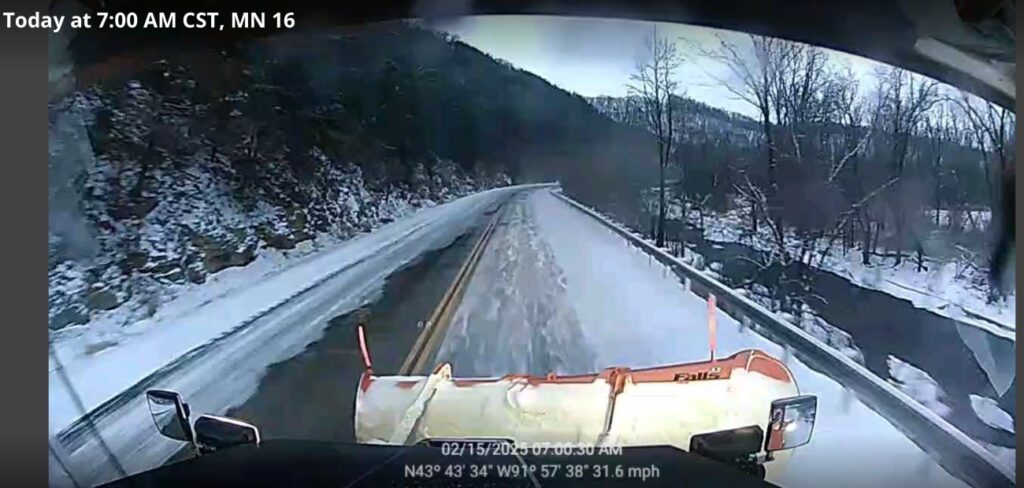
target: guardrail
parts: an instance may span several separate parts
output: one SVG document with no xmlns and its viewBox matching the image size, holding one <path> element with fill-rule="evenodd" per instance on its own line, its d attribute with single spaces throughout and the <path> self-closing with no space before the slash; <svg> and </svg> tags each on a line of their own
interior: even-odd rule
<svg viewBox="0 0 1024 488">
<path fill-rule="evenodd" d="M 977 487 L 1004 487 L 1015 486 L 1015 474 L 996 459 L 994 455 L 947 421 L 880 378 L 862 366 L 796 326 L 781 319 L 777 315 L 738 293 L 728 286 L 708 276 L 597 212 L 556 191 L 552 191 L 553 195 L 595 219 L 669 268 L 688 283 L 697 295 L 715 294 L 719 308 L 740 321 L 751 321 L 759 325 L 770 339 L 787 345 L 799 359 L 812 368 L 825 374 L 856 393 L 862 402 L 895 423 L 902 432 L 955 476 Z"/>
</svg>

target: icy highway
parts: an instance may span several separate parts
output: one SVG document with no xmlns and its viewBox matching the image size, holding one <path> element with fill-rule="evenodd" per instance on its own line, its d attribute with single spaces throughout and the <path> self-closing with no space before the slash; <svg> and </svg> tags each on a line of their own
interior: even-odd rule
<svg viewBox="0 0 1024 488">
<path fill-rule="evenodd" d="M 543 190 L 519 195 L 506 207 L 438 352 L 437 361 L 451 361 L 455 376 L 498 376 L 511 372 L 528 372 L 533 374 L 594 372 L 610 366 L 641 367 L 708 359 L 707 301 L 686 289 L 675 274 L 590 217 Z M 811 443 L 796 451 L 787 469 L 771 481 L 785 487 L 860 486 L 963 486 L 887 420 L 855 399 L 853 394 L 838 383 L 802 364 L 781 346 L 762 337 L 719 310 L 717 340 L 719 357 L 746 348 L 758 348 L 786 360 L 802 392 L 819 396 L 819 415 Z"/>
<path fill-rule="evenodd" d="M 442 360 L 452 363 L 455 376 L 498 376 L 510 373 L 592 373 L 611 366 L 641 367 L 708 359 L 707 304 L 668 268 L 590 216 L 555 196 L 548 187 L 488 191 L 425 210 L 377 231 L 312 256 L 275 275 L 269 275 L 171 319 L 175 327 L 140 324 L 115 349 L 95 357 L 76 355 L 76 343 L 70 341 L 56 348 L 88 414 L 82 417 L 51 369 L 50 423 L 52 438 L 80 484 L 88 485 L 118 476 L 111 461 L 97 445 L 100 434 L 125 472 L 132 473 L 166 463 L 182 445 L 156 435 L 142 399 L 147 387 L 179 390 L 197 413 L 228 414 L 258 425 L 264 438 L 293 438 L 342 442 L 353 442 L 353 399 L 362 366 L 354 333 L 356 320 L 364 320 L 377 374 L 398 373 L 409 361 L 417 340 L 433 330 L 428 323 L 479 242 L 479 258 L 449 310 L 450 314 L 421 361 L 429 369 Z M 787 361 L 802 393 L 817 395 L 819 412 L 812 442 L 796 451 L 786 470 L 768 479 L 784 487 L 852 486 L 965 487 L 882 415 L 869 408 L 839 383 L 803 364 L 786 350 L 719 310 L 717 340 L 719 358 L 745 348 L 758 348 Z M 51 484 L 71 484 L 62 475 L 51 452 Z M 491 226 L 490 239 L 480 239 Z"/>
</svg>

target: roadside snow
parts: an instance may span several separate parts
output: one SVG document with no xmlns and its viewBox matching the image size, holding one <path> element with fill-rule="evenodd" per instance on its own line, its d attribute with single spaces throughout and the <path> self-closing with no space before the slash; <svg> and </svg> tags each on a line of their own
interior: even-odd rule
<svg viewBox="0 0 1024 488">
<path fill-rule="evenodd" d="M 316 239 L 300 243 L 292 250 L 265 249 L 261 251 L 253 262 L 243 267 L 228 268 L 214 274 L 203 284 L 176 285 L 166 293 L 174 297 L 158 308 L 152 316 L 144 320 L 136 321 L 135 311 L 127 304 L 105 313 L 86 324 L 68 326 L 60 330 L 51 332 L 51 339 L 63 360 L 73 361 L 82 355 L 100 353 L 102 344 L 116 345 L 126 338 L 145 332 L 154 325 L 175 320 L 205 305 L 230 294 L 238 289 L 273 277 L 289 267 L 301 263 L 310 255 L 337 245 L 340 241 L 325 235 Z M 50 370 L 56 367 L 51 363 Z"/>
<path fill-rule="evenodd" d="M 193 287 L 162 307 L 153 317 L 122 326 L 116 318 L 104 323 L 75 328 L 53 338 L 54 350 L 87 410 L 91 410 L 182 355 L 235 329 L 255 317 L 313 287 L 334 274 L 388 249 L 418 240 L 426 244 L 437 240 L 437 235 L 456 234 L 471 223 L 482 208 L 515 188 L 504 188 L 475 194 L 446 204 L 423 209 L 378 230 L 326 248 L 305 250 L 306 255 L 296 258 L 279 253 L 271 253 L 244 267 L 224 270 L 206 284 Z M 61 431 L 81 415 L 70 399 L 64 385 L 57 377 L 56 366 L 51 356 L 49 378 L 49 426 L 51 433 Z M 419 254 L 409 254 L 386 266 L 397 266 Z M 419 252 L 424 250 L 418 245 L 411 248 Z"/>
<path fill-rule="evenodd" d="M 906 259 L 899 267 L 886 262 L 863 265 L 858 252 L 852 251 L 843 256 L 834 248 L 821 264 L 816 258 L 811 265 L 840 276 L 859 286 L 883 292 L 912 302 L 916 307 L 926 309 L 943 316 L 976 326 L 998 336 L 1015 341 L 1016 315 L 1016 296 L 1014 292 L 998 303 L 988 304 L 985 291 L 973 284 L 985 279 L 976 270 L 966 270 L 958 275 L 957 264 L 924 260 L 929 271 L 917 272 L 917 263 Z M 723 215 L 704 215 L 705 238 L 710 241 L 743 243 L 760 250 L 769 250 L 767 230 L 763 225 L 759 235 L 747 234 L 747 226 L 739 212 L 734 211 Z M 789 239 L 795 248 L 797 239 Z"/>
<path fill-rule="evenodd" d="M 1010 448 L 986 443 L 982 443 L 983 447 L 984 447 L 991 452 L 1005 465 L 1013 469 L 1016 465 L 1016 452 L 1015 448 Z"/>
</svg>

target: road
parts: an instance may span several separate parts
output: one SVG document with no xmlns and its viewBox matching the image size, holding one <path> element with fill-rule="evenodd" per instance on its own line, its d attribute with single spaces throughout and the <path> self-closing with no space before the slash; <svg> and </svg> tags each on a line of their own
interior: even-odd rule
<svg viewBox="0 0 1024 488">
<path fill-rule="evenodd" d="M 262 337 L 262 341 L 285 340 L 292 345 L 287 353 L 266 354 L 250 366 L 228 370 L 220 380 L 185 392 L 196 412 L 226 413 L 260 426 L 264 438 L 296 438 L 342 442 L 351 441 L 353 396 L 362 367 L 355 339 L 356 307 L 362 305 L 366 311 L 368 339 L 376 373 L 396 373 L 423 330 L 419 324 L 430 316 L 489 221 L 498 221 L 437 348 L 426 363 L 451 362 L 456 376 L 492 376 L 515 372 L 539 374 L 593 372 L 612 365 L 639 367 L 707 359 L 706 303 L 666 268 L 589 217 L 553 196 L 548 190 L 521 191 L 499 210 L 500 202 L 476 212 L 455 235 L 418 244 L 416 258 L 390 268 L 378 266 L 388 255 L 377 256 L 362 268 L 368 284 L 363 287 L 328 286 L 317 289 L 317 317 L 304 316 L 318 326 Z M 943 488 L 964 486 L 888 421 L 857 400 L 853 394 L 828 377 L 804 365 L 786 350 L 718 311 L 719 357 L 744 348 L 756 347 L 787 361 L 802 392 L 819 396 L 819 416 L 812 443 L 797 451 L 785 472 L 771 472 L 771 480 L 783 486 L 927 486 Z M 244 347 L 233 346 L 226 364 L 243 364 Z M 173 442 L 147 437 L 148 448 L 158 444 L 166 450 Z M 134 459 L 137 471 L 145 460 Z M 238 379 L 241 386 L 226 387 Z M 301 307 L 304 299 L 288 306 Z"/>
<path fill-rule="evenodd" d="M 358 312 L 333 317 L 322 338 L 291 359 L 271 366 L 254 394 L 241 406 L 227 414 L 259 425 L 264 438 L 285 438 L 348 442 L 354 442 L 353 425 L 354 392 L 363 369 L 355 334 Z M 473 227 L 447 247 L 429 252 L 389 276 L 379 299 L 365 307 L 367 335 L 375 370 L 381 374 L 396 374 L 402 362 L 421 331 L 419 323 L 427 318 L 454 277 L 493 212 L 488 212 L 479 218 Z"/>
<path fill-rule="evenodd" d="M 88 413 L 76 419 L 70 417 L 71 410 L 62 399 L 69 394 L 63 382 L 50 379 L 50 400 L 51 446 L 57 445 L 57 455 L 50 454 L 50 485 L 96 485 L 119 477 L 117 464 L 129 474 L 155 467 L 174 457 L 181 444 L 156 436 L 143 395 L 147 388 L 178 390 L 196 413 L 224 414 L 247 400 L 261 387 L 269 366 L 288 361 L 319 342 L 336 318 L 378 300 L 389 276 L 433 250 L 445 249 L 472 228 L 479 218 L 522 189 L 510 188 L 478 193 L 444 205 L 423 210 L 372 233 L 354 238 L 312 260 L 304 259 L 298 266 L 330 266 L 313 274 L 324 277 L 277 303 L 267 303 L 265 289 L 282 279 L 271 276 L 249 288 L 229 296 L 243 308 L 223 315 L 216 301 L 206 306 L 209 317 L 199 316 L 193 321 L 179 320 L 138 336 L 141 348 L 122 346 L 80 364 L 64 364 Z M 185 341 L 196 323 L 215 324 L 229 320 L 228 315 L 252 316 L 208 340 L 206 331 L 191 344 Z M 158 355 L 177 350 L 184 351 L 162 365 L 154 358 Z M 290 386 L 298 390 L 309 378 L 300 376 Z M 335 391 L 340 398 L 351 394 L 351 390 Z M 261 427 L 273 431 L 277 429 L 271 421 Z M 54 427 L 55 422 L 67 420 L 64 427 Z M 288 286 L 295 276 L 283 276 Z M 111 456 L 102 448 L 101 439 L 109 448 Z M 245 301 L 246 294 L 255 295 L 253 300 Z M 139 364 L 155 365 L 150 371 Z M 66 478 L 69 470 L 75 479 Z"/>
</svg>

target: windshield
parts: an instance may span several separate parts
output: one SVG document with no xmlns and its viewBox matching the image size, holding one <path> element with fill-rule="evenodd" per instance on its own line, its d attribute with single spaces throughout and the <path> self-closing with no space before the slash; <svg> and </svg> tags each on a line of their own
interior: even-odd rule
<svg viewBox="0 0 1024 488">
<path fill-rule="evenodd" d="M 529 441 L 689 447 L 690 435 L 756 425 L 767 428 L 772 400 L 814 394 L 818 405 L 792 429 L 813 429 L 809 442 L 766 463 L 768 481 L 787 487 L 897 485 L 960 486 L 978 484 L 963 472 L 1015 470 L 1015 298 L 1013 260 L 1015 111 L 906 69 L 818 46 L 709 27 L 609 19 L 531 16 L 481 16 L 441 21 L 395 21 L 254 38 L 226 46 L 160 44 L 121 49 L 98 62 L 76 64 L 58 35 L 52 43 L 49 142 L 49 411 L 52 482 L 92 485 L 196 454 L 186 445 L 159 435 L 143 396 L 150 387 L 177 391 L 194 412 L 234 417 L 259 427 L 262 440 L 286 438 L 342 442 L 388 439 L 401 444 L 431 431 L 473 437 L 527 436 Z M 606 388 L 584 392 L 564 385 L 515 394 L 426 379 L 446 362 L 455 378 L 596 374 L 613 367 L 647 368 L 712 360 L 719 362 L 674 378 L 663 392 L 633 376 L 612 401 Z M 755 348 L 784 371 L 761 369 L 730 357 Z M 397 391 L 387 398 L 372 395 L 360 376 L 371 366 L 376 381 Z M 430 403 L 416 402 L 429 387 L 438 389 Z M 968 451 L 969 461 L 935 454 Z M 407 413 L 419 423 L 385 421 Z"/>
</svg>

